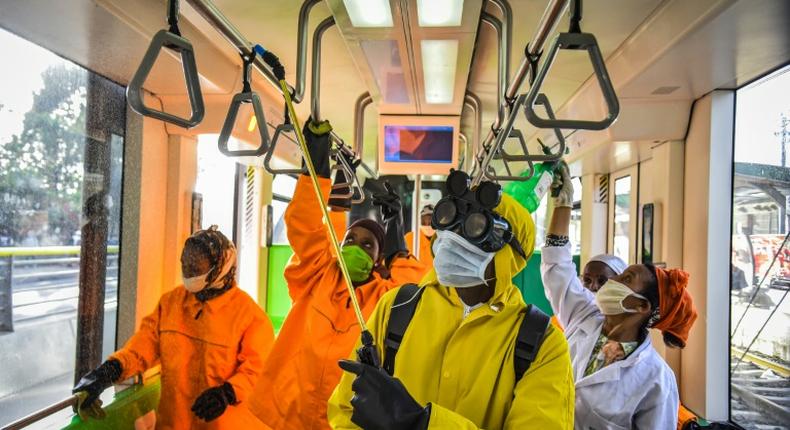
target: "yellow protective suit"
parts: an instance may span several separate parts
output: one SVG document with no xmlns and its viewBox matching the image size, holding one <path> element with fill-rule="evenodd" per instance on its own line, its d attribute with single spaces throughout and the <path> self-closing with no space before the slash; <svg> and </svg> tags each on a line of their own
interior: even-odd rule
<svg viewBox="0 0 790 430">
<path fill-rule="evenodd" d="M 244 292 L 235 286 L 223 294 L 202 303 L 184 288 L 178 287 L 162 296 L 156 310 L 143 319 L 140 328 L 121 349 L 110 356 L 121 362 L 123 380 L 149 369 L 161 361 L 161 395 L 157 413 L 156 429 L 269 429 L 247 409 L 249 397 L 262 372 L 264 362 L 275 338 L 272 324 L 258 305 Z M 233 386 L 238 404 L 229 406 L 219 418 L 208 423 L 197 418 L 191 410 L 194 401 L 206 389 L 220 385 L 227 381 Z"/>
<path fill-rule="evenodd" d="M 328 398 L 339 381 L 342 372 L 336 363 L 340 359 L 348 357 L 361 333 L 350 300 L 346 286 L 329 242 L 326 229 L 322 222 L 322 214 L 309 178 L 300 176 L 291 202 L 285 214 L 288 238 L 294 252 L 284 272 L 293 304 L 279 334 L 265 367 L 261 382 L 252 398 L 250 408 L 255 415 L 272 428 L 306 430 L 328 428 L 326 407 Z M 423 266 L 413 258 L 395 258 L 390 266 L 391 278 L 383 279 L 378 272 L 373 272 L 371 281 L 354 289 L 363 314 L 367 319 L 379 300 L 386 292 L 405 283 L 418 282 Z M 326 199 L 331 184 L 328 178 L 318 178 Z"/>
<path fill-rule="evenodd" d="M 550 325 L 536 359 L 516 386 L 513 354 L 516 335 L 526 309 L 522 296 L 510 279 L 527 265 L 525 260 L 513 252 L 511 246 L 505 246 L 494 258 L 497 280 L 494 294 L 488 304 L 475 309 L 464 319 L 464 309 L 455 289 L 440 285 L 432 269 L 421 283 L 425 290 L 403 339 L 396 358 L 394 376 L 401 380 L 415 400 L 421 404 L 432 403 L 429 429 L 572 429 L 574 416 L 574 383 L 567 343 L 561 332 Z M 357 429 L 351 421 L 353 410 L 349 402 L 354 394 L 351 388 L 355 375 L 345 373 L 329 401 L 328 415 L 331 426 L 336 429 Z M 513 224 L 516 235 L 525 250 L 530 253 L 534 247 L 534 226 L 529 213 L 508 196 L 503 194 L 502 201 L 496 210 Z M 378 304 L 368 323 L 382 357 L 387 324 L 396 291 L 390 291 Z"/>
</svg>

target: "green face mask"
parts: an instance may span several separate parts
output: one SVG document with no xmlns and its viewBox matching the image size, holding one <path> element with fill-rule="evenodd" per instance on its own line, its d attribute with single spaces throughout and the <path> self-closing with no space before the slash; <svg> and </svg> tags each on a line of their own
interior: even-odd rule
<svg viewBox="0 0 790 430">
<path fill-rule="evenodd" d="M 352 282 L 362 282 L 367 280 L 373 267 L 373 260 L 359 245 L 348 245 L 342 247 L 342 255 L 345 262 Z"/>
</svg>

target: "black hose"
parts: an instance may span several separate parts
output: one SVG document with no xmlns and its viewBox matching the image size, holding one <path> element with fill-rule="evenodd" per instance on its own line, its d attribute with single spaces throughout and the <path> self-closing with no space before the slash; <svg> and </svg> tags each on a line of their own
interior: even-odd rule
<svg viewBox="0 0 790 430">
<path fill-rule="evenodd" d="M 278 81 L 285 80 L 285 68 L 281 63 L 278 57 L 270 51 L 264 49 L 261 56 L 263 61 L 272 69 L 273 73 Z"/>
</svg>

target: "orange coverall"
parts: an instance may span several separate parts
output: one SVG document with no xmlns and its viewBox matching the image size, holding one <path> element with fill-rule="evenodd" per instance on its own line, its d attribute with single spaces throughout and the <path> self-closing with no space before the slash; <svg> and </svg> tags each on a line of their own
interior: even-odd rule
<svg viewBox="0 0 790 430">
<path fill-rule="evenodd" d="M 420 232 L 419 247 L 419 260 L 425 267 L 426 274 L 433 266 L 433 256 L 431 246 L 431 239 Z M 410 231 L 405 234 L 405 241 L 410 253 L 414 255 L 413 244 L 413 231 Z"/>
<path fill-rule="evenodd" d="M 343 373 L 336 362 L 350 355 L 360 336 L 360 331 L 342 275 L 331 247 L 318 203 L 309 178 L 300 175 L 292 200 L 285 213 L 288 237 L 294 253 L 284 272 L 293 304 L 266 363 L 261 381 L 251 399 L 250 410 L 265 423 L 275 429 L 327 429 L 327 401 Z M 397 258 L 391 264 L 391 279 L 383 279 L 375 270 L 369 282 L 355 289 L 363 315 L 367 319 L 384 293 L 405 283 L 418 282 L 424 267 L 413 258 Z M 319 178 L 324 198 L 328 197 L 330 186 L 329 179 Z"/>
<path fill-rule="evenodd" d="M 261 374 L 266 357 L 274 341 L 273 327 L 265 313 L 245 292 L 234 286 L 222 295 L 202 303 L 183 287 L 178 287 L 162 296 L 156 310 L 143 319 L 140 328 L 121 349 L 110 356 L 121 362 L 122 372 L 121 381 L 161 363 L 161 395 L 157 413 L 156 429 L 269 429 L 247 409 L 249 398 Z M 191 410 L 194 401 L 206 389 L 220 385 L 226 382 L 232 384 L 238 403 L 229 406 L 219 418 L 207 423 L 196 417 Z"/>
</svg>

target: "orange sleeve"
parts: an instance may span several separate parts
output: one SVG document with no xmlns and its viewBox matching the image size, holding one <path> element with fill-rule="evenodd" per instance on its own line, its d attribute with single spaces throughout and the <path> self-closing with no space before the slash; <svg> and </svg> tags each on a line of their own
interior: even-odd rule
<svg viewBox="0 0 790 430">
<path fill-rule="evenodd" d="M 284 215 L 287 231 L 288 240 L 294 253 L 286 267 L 284 275 L 288 286 L 291 299 L 295 302 L 320 281 L 322 275 L 333 259 L 327 230 L 323 222 L 323 216 L 309 176 L 300 175 L 291 201 Z M 327 200 L 331 185 L 329 178 L 318 178 L 324 198 Z"/>
<path fill-rule="evenodd" d="M 405 234 L 405 235 L 404 239 L 410 255 L 414 255 L 413 242 L 413 233 L 414 232 L 410 231 Z"/>
<path fill-rule="evenodd" d="M 274 333 L 272 325 L 267 316 L 261 311 L 256 309 L 255 315 L 251 323 L 243 333 L 237 357 L 239 364 L 235 374 L 227 380 L 233 387 L 237 401 L 244 402 L 252 393 L 263 371 L 265 362 L 274 342 Z"/>
<path fill-rule="evenodd" d="M 123 348 L 112 354 L 110 358 L 117 359 L 121 364 L 122 373 L 119 380 L 125 380 L 152 367 L 158 362 L 160 354 L 159 341 L 159 324 L 162 305 L 161 299 L 160 302 L 155 310 L 143 319 L 140 327 L 137 331 L 126 343 Z"/>
<path fill-rule="evenodd" d="M 347 212 L 342 212 L 330 211 L 329 213 L 331 222 L 334 229 L 337 237 L 341 244 L 346 232 L 347 228 Z"/>
</svg>

